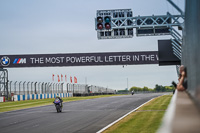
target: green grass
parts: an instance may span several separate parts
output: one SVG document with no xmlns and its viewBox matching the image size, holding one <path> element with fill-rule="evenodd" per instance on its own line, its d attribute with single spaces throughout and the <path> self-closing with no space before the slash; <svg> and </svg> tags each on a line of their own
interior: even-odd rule
<svg viewBox="0 0 200 133">
<path fill-rule="evenodd" d="M 33 107 L 37 107 L 46 105 L 50 105 L 53 104 L 53 100 L 55 99 L 42 99 L 38 100 L 28 100 L 24 101 L 8 102 L 0 103 L 0 112 L 3 112 L 16 110 L 29 108 Z M 105 97 L 116 96 L 118 95 L 99 95 L 97 96 L 93 96 L 77 97 L 68 97 L 62 98 L 64 102 L 76 101 L 81 100 L 92 99 Z"/>
<path fill-rule="evenodd" d="M 172 95 L 165 95 L 154 99 L 140 108 L 135 112 L 132 113 L 117 123 L 111 127 L 104 131 L 104 133 L 155 133 L 159 127 L 161 123 L 162 118 L 166 110 L 171 99 Z"/>
</svg>

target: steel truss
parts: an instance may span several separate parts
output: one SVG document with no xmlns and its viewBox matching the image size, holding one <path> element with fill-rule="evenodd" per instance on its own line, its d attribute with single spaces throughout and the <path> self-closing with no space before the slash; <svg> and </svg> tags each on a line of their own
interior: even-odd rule
<svg viewBox="0 0 200 133">
<path fill-rule="evenodd" d="M 98 40 L 99 39 L 112 39 L 125 38 L 129 38 L 133 37 L 133 30 L 135 27 L 136 31 L 136 35 L 139 36 L 149 36 L 166 35 L 170 35 L 174 38 L 171 39 L 172 43 L 173 52 L 175 56 L 181 60 L 182 44 L 183 38 L 182 40 L 182 35 L 174 29 L 175 26 L 182 30 L 184 27 L 184 22 L 185 18 L 184 13 L 176 4 L 171 1 L 173 0 L 166 0 L 181 14 L 179 15 L 172 15 L 168 11 L 166 15 L 162 15 L 154 16 L 155 15 L 149 16 L 142 16 L 132 17 L 132 11 L 131 9 L 127 9 L 107 10 L 98 10 L 96 15 L 102 17 L 106 16 L 110 16 L 111 20 L 111 29 L 107 30 L 108 29 L 98 30 L 96 26 Z"/>
<path fill-rule="evenodd" d="M 98 30 L 96 27 L 97 33 L 98 40 L 99 39 L 108 39 L 125 38 L 129 38 L 133 37 L 133 30 L 135 27 L 136 31 L 136 35 L 139 36 L 146 36 L 165 35 L 171 35 L 176 36 L 177 32 L 179 36 L 179 34 L 176 30 L 174 35 L 172 31 L 174 31 L 173 27 L 176 26 L 177 26 L 182 29 L 183 28 L 184 20 L 184 15 L 172 15 L 168 12 L 167 11 L 167 15 L 151 16 L 146 16 L 130 17 L 124 16 L 126 17 L 114 17 L 113 13 L 111 11 L 110 15 L 111 19 L 111 29 L 107 30 L 108 29 Z M 181 36 L 181 39 L 176 37 L 176 39 L 180 42 L 182 38 Z"/>
<path fill-rule="evenodd" d="M 148 34 L 149 33 L 144 33 L 143 35 L 139 35 L 138 32 L 135 33 L 138 35 L 136 36 L 140 36 L 165 35 L 170 35 L 174 38 L 171 39 L 172 43 L 173 52 L 175 56 L 181 60 L 182 44 L 183 41 L 182 36 L 174 27 L 174 26 L 178 26 L 181 29 L 183 29 L 184 19 L 185 19 L 184 15 L 172 15 L 168 12 L 167 11 L 167 15 L 157 16 L 144 16 L 121 18 L 113 18 L 112 21 L 112 28 L 115 29 L 127 29 L 136 28 L 136 30 L 137 32 L 140 29 L 144 29 L 149 30 L 147 29 L 152 29 L 152 31 L 157 29 L 161 29 L 163 31 L 162 29 L 166 29 L 167 31 L 168 32 L 156 33 L 156 32 Z"/>
<path fill-rule="evenodd" d="M 8 71 L 5 69 L 0 68 L 0 97 L 2 95 L 7 97 L 8 100 L 8 92 L 9 94 L 8 89 Z"/>
<path fill-rule="evenodd" d="M 112 28 L 115 29 L 120 29 L 137 28 L 146 28 L 163 27 L 181 26 L 182 26 L 184 21 L 184 15 L 171 15 L 168 11 L 167 15 L 154 16 L 141 16 L 135 17 L 117 18 L 112 18 L 111 23 L 112 21 Z"/>
</svg>

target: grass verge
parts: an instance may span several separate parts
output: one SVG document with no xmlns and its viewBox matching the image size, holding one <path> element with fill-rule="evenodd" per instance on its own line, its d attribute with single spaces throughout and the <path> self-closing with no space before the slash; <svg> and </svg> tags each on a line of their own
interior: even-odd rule
<svg viewBox="0 0 200 133">
<path fill-rule="evenodd" d="M 0 103 L 0 112 L 4 112 L 16 110 L 29 108 L 33 107 L 37 107 L 47 105 L 51 105 L 54 99 L 40 99 L 38 100 L 30 100 L 22 101 L 12 102 L 8 102 Z M 92 99 L 105 97 L 118 96 L 116 95 L 100 95 L 96 96 L 92 96 L 78 97 L 68 97 L 62 98 L 64 102 L 76 101 L 81 100 Z"/>
<path fill-rule="evenodd" d="M 165 95 L 154 99 L 137 110 L 126 117 L 120 121 L 103 132 L 104 133 L 155 133 L 159 127 L 161 123 L 162 118 L 166 110 L 171 99 L 172 95 Z"/>
</svg>

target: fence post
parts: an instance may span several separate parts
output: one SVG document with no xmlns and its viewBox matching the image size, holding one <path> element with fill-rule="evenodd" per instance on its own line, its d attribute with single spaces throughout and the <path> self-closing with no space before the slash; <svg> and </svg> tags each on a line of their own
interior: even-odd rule
<svg viewBox="0 0 200 133">
<path fill-rule="evenodd" d="M 53 83 L 52 93 L 54 93 L 54 91 L 55 83 Z"/>
<path fill-rule="evenodd" d="M 25 95 L 25 86 L 26 80 L 23 84 L 23 91 Z"/>
<path fill-rule="evenodd" d="M 35 82 L 31 82 L 31 89 L 30 94 L 33 94 L 33 89 L 32 84 Z"/>
<path fill-rule="evenodd" d="M 68 89 L 69 85 L 68 87 L 69 83 L 66 84 L 67 89 L 67 93 L 68 93 Z"/>
<path fill-rule="evenodd" d="M 63 93 L 63 84 L 65 83 L 61 83 L 61 93 Z"/>
<path fill-rule="evenodd" d="M 60 93 L 60 83 L 58 83 L 58 93 Z"/>
<path fill-rule="evenodd" d="M 10 81 L 10 95 L 11 93 L 11 85 L 12 81 Z"/>
<path fill-rule="evenodd" d="M 14 84 L 14 93 L 16 96 L 16 86 L 17 80 Z"/>
<path fill-rule="evenodd" d="M 35 94 L 37 94 L 36 87 L 37 82 L 34 83 L 34 88 Z"/>
<path fill-rule="evenodd" d="M 74 88 L 74 84 L 71 84 L 72 92 L 74 93 L 75 92 Z"/>
<path fill-rule="evenodd" d="M 29 86 L 30 80 L 27 84 L 27 94 L 29 94 Z"/>
<path fill-rule="evenodd" d="M 44 87 L 43 89 L 44 82 L 42 82 L 41 87 L 42 95 L 43 93 L 44 89 L 43 91 Z"/>
<path fill-rule="evenodd" d="M 47 91 L 46 93 L 47 87 L 47 83 L 44 83 L 44 92 L 46 95 Z"/>
<path fill-rule="evenodd" d="M 56 83 L 56 93 L 58 93 L 58 83 Z"/>
<path fill-rule="evenodd" d="M 22 81 L 20 81 L 19 84 L 19 96 L 20 94 L 20 85 Z"/>
<path fill-rule="evenodd" d="M 38 89 L 39 95 L 41 93 L 40 88 L 41 81 L 40 83 L 39 81 L 38 85 Z"/>
<path fill-rule="evenodd" d="M 48 95 L 49 93 L 50 85 L 49 87 L 50 83 L 48 81 L 47 86 L 47 91 Z"/>
<path fill-rule="evenodd" d="M 49 93 L 51 93 L 51 84 L 53 84 L 49 82 L 48 87 Z"/>
</svg>

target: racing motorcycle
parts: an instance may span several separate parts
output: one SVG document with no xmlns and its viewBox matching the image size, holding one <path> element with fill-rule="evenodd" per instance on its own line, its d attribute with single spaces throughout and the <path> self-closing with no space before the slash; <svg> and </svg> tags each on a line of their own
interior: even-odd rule
<svg viewBox="0 0 200 133">
<path fill-rule="evenodd" d="M 62 112 L 62 108 L 60 99 L 56 98 L 53 103 L 54 103 L 55 107 L 56 107 L 57 113 Z"/>
</svg>

